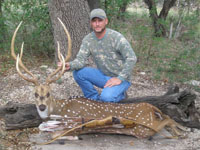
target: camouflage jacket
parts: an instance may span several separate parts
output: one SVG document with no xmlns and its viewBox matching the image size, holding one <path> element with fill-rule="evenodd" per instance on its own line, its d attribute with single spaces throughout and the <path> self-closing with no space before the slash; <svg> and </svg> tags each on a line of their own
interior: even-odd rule
<svg viewBox="0 0 200 150">
<path fill-rule="evenodd" d="M 84 37 L 79 51 L 77 55 L 76 59 L 70 62 L 70 66 L 71 70 L 77 70 L 83 68 L 88 62 L 89 55 L 90 57 L 91 55 L 98 69 L 104 73 L 105 75 L 113 77 L 117 77 L 121 80 L 123 81 L 125 80 L 130 81 L 132 73 L 132 71 L 137 59 L 135 54 L 129 43 L 125 38 L 123 35 L 116 31 L 107 28 L 106 33 L 102 39 L 98 39 L 93 31 L 92 33 L 91 33 Z"/>
</svg>

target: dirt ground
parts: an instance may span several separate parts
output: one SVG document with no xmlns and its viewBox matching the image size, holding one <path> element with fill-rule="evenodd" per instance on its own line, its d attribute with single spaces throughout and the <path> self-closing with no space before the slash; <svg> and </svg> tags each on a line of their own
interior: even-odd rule
<svg viewBox="0 0 200 150">
<path fill-rule="evenodd" d="M 22 149 L 43 150 L 62 150 L 66 149 L 73 150 L 121 150 L 121 149 L 128 150 L 158 150 L 200 150 L 200 130 L 194 129 L 188 129 L 187 138 L 183 139 L 167 139 L 160 134 L 155 135 L 152 139 L 136 139 L 135 137 L 122 135 L 112 135 L 98 134 L 82 135 L 79 137 L 83 140 L 71 141 L 57 141 L 49 145 L 42 146 L 32 143 L 36 142 L 42 143 L 47 137 L 45 133 L 40 132 L 37 128 L 20 130 L 10 131 L 5 131 L 3 120 L 0 120 L 0 150 L 8 149 L 9 150 L 17 149 L 24 150 Z M 13 101 L 27 103 L 34 103 L 34 97 L 32 92 L 34 87 L 32 84 L 27 82 L 20 78 L 15 71 L 11 72 L 6 76 L 0 78 L 0 105 L 5 105 L 9 101 Z M 132 84 L 128 91 L 129 97 L 156 96 L 162 95 L 166 92 L 169 85 L 166 81 L 155 81 L 150 78 L 151 74 L 148 72 L 144 72 L 136 71 L 133 77 Z M 65 98 L 65 99 L 71 96 L 80 96 L 81 91 L 74 81 L 70 72 L 66 72 L 62 78 L 62 79 L 51 85 L 54 97 L 61 99 Z M 38 70 L 33 69 L 32 72 L 40 78 L 41 82 L 45 81 L 44 77 L 52 71 L 52 69 L 48 69 L 46 70 L 37 68 Z M 200 93 L 197 93 L 196 105 L 199 107 L 200 103 L 199 97 Z M 187 86 L 180 85 L 181 89 L 188 88 Z"/>
</svg>

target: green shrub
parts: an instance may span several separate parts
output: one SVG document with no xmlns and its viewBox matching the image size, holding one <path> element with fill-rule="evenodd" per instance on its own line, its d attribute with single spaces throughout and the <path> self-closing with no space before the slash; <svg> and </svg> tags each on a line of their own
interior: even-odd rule
<svg viewBox="0 0 200 150">
<path fill-rule="evenodd" d="M 48 0 L 33 0 L 19 1 L 7 0 L 2 3 L 2 7 L 3 21 L 1 22 L 4 22 L 5 26 L 4 28 L 6 28 L 5 33 L 8 37 L 4 42 L 5 43 L 0 43 L 0 46 L 1 52 L 8 53 L 10 53 L 10 45 L 11 37 L 14 31 L 14 30 L 21 20 L 23 22 L 22 26 L 18 32 L 17 38 L 16 41 L 16 50 L 20 48 L 21 42 L 25 42 L 24 50 L 24 54 L 26 55 L 33 56 L 39 56 L 43 55 L 48 56 L 52 56 L 54 53 L 53 44 L 52 46 L 53 36 L 51 30 L 51 25 L 47 4 Z"/>
</svg>

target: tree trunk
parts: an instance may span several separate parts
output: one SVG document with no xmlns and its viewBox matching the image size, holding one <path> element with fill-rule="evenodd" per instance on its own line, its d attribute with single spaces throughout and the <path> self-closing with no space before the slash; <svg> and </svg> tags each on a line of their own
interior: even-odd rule
<svg viewBox="0 0 200 150">
<path fill-rule="evenodd" d="M 177 87 L 171 87 L 173 88 L 169 88 L 168 92 L 162 96 L 152 96 L 136 98 L 132 98 L 125 100 L 124 100 L 119 103 L 131 103 L 146 102 L 151 104 L 157 107 L 164 113 L 170 116 L 170 117 L 184 126 L 200 129 L 200 125 L 199 118 L 200 120 L 200 115 L 195 106 L 196 95 L 190 91 L 189 90 L 185 90 L 181 92 L 179 92 L 179 88 Z M 38 115 L 36 108 L 34 104 L 24 104 L 14 103 L 10 103 L 5 106 L 0 107 L 0 118 L 4 118 L 5 120 L 5 124 L 7 129 L 18 129 L 30 127 L 37 127 L 41 122 L 41 120 Z"/>
<path fill-rule="evenodd" d="M 162 26 L 164 25 L 160 23 L 162 22 L 158 20 L 160 20 L 158 16 L 157 9 L 156 5 L 155 0 L 145 0 L 143 1 L 147 4 L 149 11 L 150 16 L 153 22 L 154 32 L 155 36 L 159 37 L 161 36 L 165 36 L 166 34 L 166 30 L 164 26 Z"/>
<path fill-rule="evenodd" d="M 87 0 L 88 2 L 89 8 L 90 6 L 90 11 L 96 8 L 99 8 L 100 6 L 100 0 Z"/>
<path fill-rule="evenodd" d="M 79 50 L 82 40 L 86 34 L 88 34 L 90 30 L 89 18 L 89 14 L 90 8 L 89 10 L 88 2 L 84 0 L 64 0 L 66 1 L 60 0 L 49 0 L 48 4 L 50 15 L 51 20 L 53 28 L 54 39 L 55 47 L 57 47 L 57 41 L 60 41 L 61 51 L 63 55 L 66 55 L 67 45 L 67 39 L 63 29 L 59 23 L 57 19 L 58 16 L 63 22 L 66 26 L 70 33 L 72 41 L 72 56 L 71 60 L 75 58 L 76 55 Z M 57 51 L 55 52 L 56 60 L 57 62 Z"/>
<path fill-rule="evenodd" d="M 37 112 L 36 106 L 33 104 L 27 104 L 15 103 L 9 102 L 6 106 L 0 107 L 0 118 L 4 118 L 6 124 L 6 128 L 7 130 L 12 129 L 21 129 L 25 128 L 36 127 L 41 123 L 42 123 L 42 119 L 40 117 Z"/>
<path fill-rule="evenodd" d="M 153 22 L 155 36 L 159 37 L 163 36 L 164 38 L 166 35 L 166 29 L 165 24 L 164 24 L 169 11 L 171 7 L 173 7 L 176 1 L 177 0 L 164 0 L 163 7 L 159 15 L 159 17 L 157 12 L 156 1 L 154 0 L 144 0 L 145 4 L 147 5 L 149 10 L 150 16 Z"/>
<path fill-rule="evenodd" d="M 178 0 L 165 0 L 163 4 L 163 7 L 159 15 L 159 18 L 163 18 L 162 19 L 166 20 L 167 14 L 168 16 L 169 10 L 176 4 L 174 3 Z"/>
</svg>

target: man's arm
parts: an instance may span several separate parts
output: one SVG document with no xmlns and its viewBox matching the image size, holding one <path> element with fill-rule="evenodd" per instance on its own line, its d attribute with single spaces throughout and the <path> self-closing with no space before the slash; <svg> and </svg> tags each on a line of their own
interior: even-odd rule
<svg viewBox="0 0 200 150">
<path fill-rule="evenodd" d="M 117 77 L 113 77 L 109 80 L 107 82 L 104 87 L 104 88 L 106 87 L 110 87 L 121 84 L 124 80 L 126 80 L 131 76 L 133 68 L 137 60 L 136 56 L 131 46 L 127 40 L 122 36 L 122 38 L 117 42 L 117 46 L 116 47 L 123 57 L 125 61 L 124 66 L 122 70 Z"/>
<path fill-rule="evenodd" d="M 75 59 L 72 61 L 65 63 L 65 69 L 66 71 L 71 70 L 77 70 L 82 68 L 87 64 L 88 58 L 90 56 L 89 45 L 88 47 L 89 43 L 87 42 L 86 42 L 85 38 L 84 38 L 81 45 L 80 49 Z M 59 63 L 56 65 L 60 66 L 62 65 L 61 62 L 57 62 Z"/>
<path fill-rule="evenodd" d="M 76 57 L 73 61 L 69 62 L 70 70 L 77 70 L 82 68 L 87 65 L 88 61 L 88 57 L 90 56 L 90 52 L 88 48 L 87 48 L 82 45 L 81 46 L 81 47 Z"/>
<path fill-rule="evenodd" d="M 124 61 L 124 66 L 122 70 L 119 74 L 117 78 L 118 78 L 123 81 L 124 80 L 128 78 L 132 75 L 133 68 L 137 60 L 137 58 L 134 51 L 133 50 L 129 42 L 122 36 L 122 37 L 118 43 L 118 46 L 117 47 L 119 51 L 123 57 L 125 62 Z"/>
</svg>

